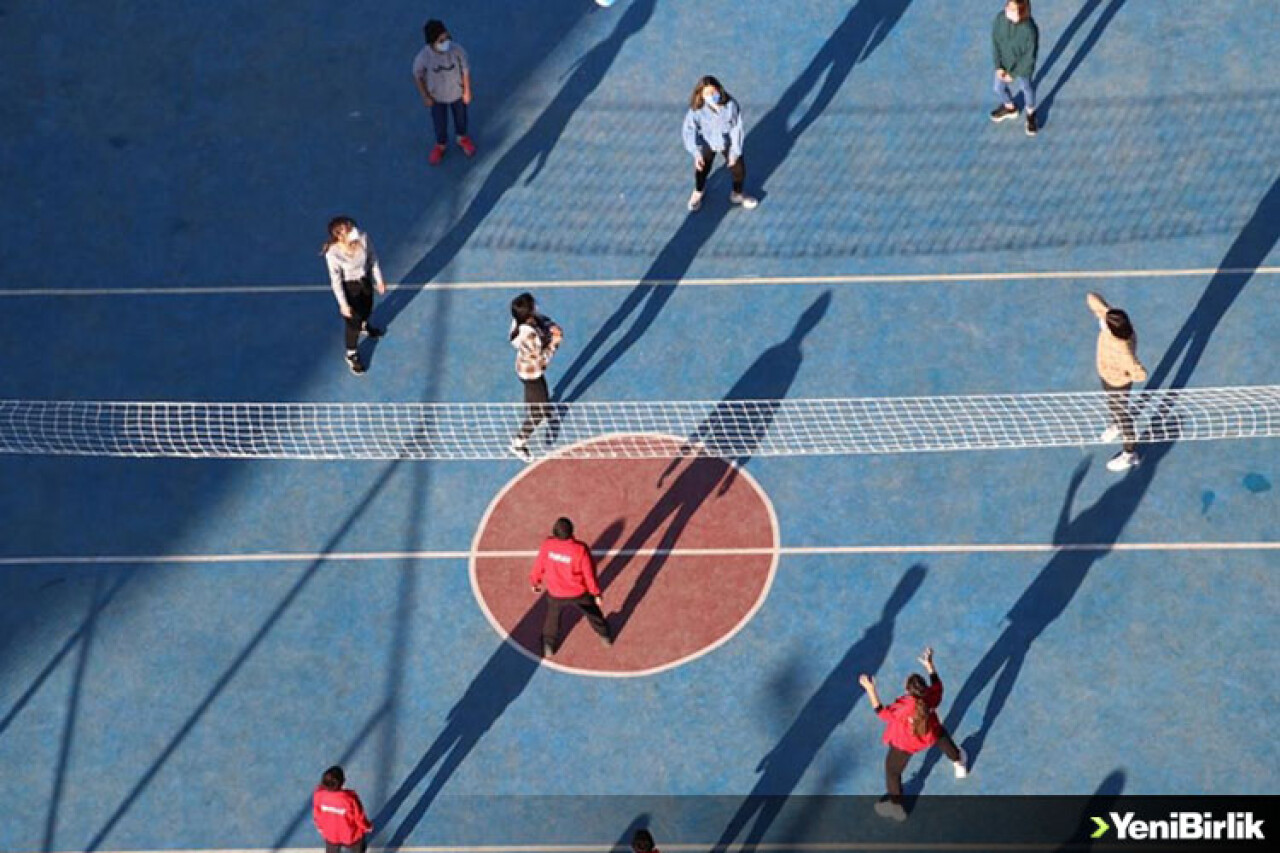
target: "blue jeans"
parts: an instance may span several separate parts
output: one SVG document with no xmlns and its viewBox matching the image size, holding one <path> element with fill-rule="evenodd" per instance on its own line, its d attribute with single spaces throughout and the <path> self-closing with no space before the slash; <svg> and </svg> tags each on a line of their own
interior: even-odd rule
<svg viewBox="0 0 1280 853">
<path fill-rule="evenodd" d="M 459 137 L 467 135 L 467 105 L 459 99 L 451 103 L 446 104 L 437 101 L 432 104 L 431 111 L 435 134 L 436 142 L 441 145 L 447 144 L 448 138 L 448 113 L 452 112 L 456 132 Z"/>
<path fill-rule="evenodd" d="M 1001 103 L 1014 103 L 1014 95 L 1011 86 L 1016 86 L 1022 93 L 1024 101 L 1024 108 L 1029 112 L 1034 112 L 1036 105 L 1034 86 L 1030 78 L 1022 77 L 1014 78 L 1011 84 L 1001 80 L 997 71 L 994 77 L 993 91 L 1001 99 Z"/>
</svg>

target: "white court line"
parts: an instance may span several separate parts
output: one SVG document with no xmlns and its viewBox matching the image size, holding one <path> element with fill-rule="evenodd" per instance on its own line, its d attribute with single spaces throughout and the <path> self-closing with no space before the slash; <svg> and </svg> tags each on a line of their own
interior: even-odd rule
<svg viewBox="0 0 1280 853">
<path fill-rule="evenodd" d="M 1268 266 L 1255 268 L 1200 268 L 1101 270 L 936 274 L 873 274 L 818 276 L 765 276 L 668 279 L 645 279 L 644 283 L 657 286 L 708 287 L 810 285 L 914 284 L 1010 282 L 1057 279 L 1074 280 L 1103 280 L 1200 277 L 1219 274 L 1263 276 L 1280 274 L 1280 267 Z M 285 293 L 332 293 L 328 284 L 259 285 L 122 287 L 118 288 L 82 287 L 0 289 L 0 298 L 82 297 L 151 295 L 162 296 L 273 295 Z M 452 291 L 585 289 L 630 288 L 642 283 L 638 278 L 617 279 L 543 280 L 405 283 L 388 285 L 389 290 Z"/>
<path fill-rule="evenodd" d="M 12 556 L 0 557 L 0 566 L 54 565 L 181 564 L 339 562 L 370 562 L 400 560 L 442 561 L 480 559 L 534 559 L 537 550 L 493 550 L 474 553 L 468 550 L 411 550 L 407 551 L 334 552 L 274 552 L 168 555 L 106 555 Z M 784 546 L 775 550 L 781 556 L 824 556 L 892 554 L 961 554 L 1087 552 L 1271 551 L 1280 550 L 1280 541 L 1241 541 L 1233 542 L 1071 543 L 1011 543 L 815 546 Z M 742 548 L 617 549 L 595 555 L 600 561 L 617 556 L 636 557 L 659 556 L 684 557 L 762 556 L 775 554 L 773 547 Z"/>
</svg>

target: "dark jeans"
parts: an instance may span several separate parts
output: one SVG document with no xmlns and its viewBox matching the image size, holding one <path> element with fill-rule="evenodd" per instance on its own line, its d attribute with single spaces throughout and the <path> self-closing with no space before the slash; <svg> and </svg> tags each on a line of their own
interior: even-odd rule
<svg viewBox="0 0 1280 853">
<path fill-rule="evenodd" d="M 549 417 L 549 390 L 544 376 L 533 380 L 521 380 L 524 387 L 524 400 L 528 407 L 528 413 L 518 433 L 518 441 L 522 443 L 526 442 L 538 425 Z"/>
<path fill-rule="evenodd" d="M 355 281 L 344 281 L 344 292 L 352 314 L 351 318 L 343 317 L 345 327 L 344 332 L 345 345 L 348 352 L 356 350 L 361 330 L 373 310 L 373 287 L 368 277 Z"/>
<path fill-rule="evenodd" d="M 344 851 L 355 851 L 355 853 L 365 853 L 368 845 L 369 834 L 367 834 L 352 845 L 342 845 L 331 843 L 326 841 L 325 846 L 326 853 L 344 853 Z"/>
<path fill-rule="evenodd" d="M 1107 405 L 1113 424 L 1120 429 L 1123 439 L 1123 452 L 1133 452 L 1136 447 L 1136 431 L 1134 421 L 1129 408 L 1129 396 L 1132 383 L 1119 386 L 1112 386 L 1104 380 L 1101 385 L 1107 393 Z"/>
<path fill-rule="evenodd" d="M 468 106 L 460 99 L 447 104 L 439 102 L 434 102 L 431 107 L 431 111 L 436 141 L 440 145 L 447 144 L 448 115 L 451 111 L 457 136 L 467 136 L 468 116 Z"/>
<path fill-rule="evenodd" d="M 704 148 L 701 153 L 703 158 L 703 168 L 698 170 L 695 166 L 695 189 L 699 192 L 703 191 L 712 168 L 716 153 Z M 730 168 L 732 180 L 733 193 L 742 193 L 745 180 L 745 157 L 740 157 Z M 721 152 L 727 161 L 729 152 Z"/>
<path fill-rule="evenodd" d="M 912 754 L 891 746 L 886 756 L 885 763 L 886 788 L 891 802 L 901 803 L 902 791 L 902 775 L 910 759 Z M 960 757 L 959 749 L 949 734 L 943 729 L 936 744 L 951 761 L 958 761 Z"/>
<path fill-rule="evenodd" d="M 603 613 L 590 594 L 584 594 L 575 598 L 558 598 L 547 594 L 547 609 L 542 631 L 542 642 L 553 651 L 559 648 L 559 631 L 561 610 L 568 606 L 575 606 L 582 612 L 598 635 L 605 638 L 611 638 L 610 629 Z"/>
</svg>

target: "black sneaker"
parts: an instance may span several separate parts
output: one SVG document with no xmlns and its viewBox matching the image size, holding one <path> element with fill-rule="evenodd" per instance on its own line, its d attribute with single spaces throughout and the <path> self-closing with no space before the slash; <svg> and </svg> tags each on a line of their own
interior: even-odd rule
<svg viewBox="0 0 1280 853">
<path fill-rule="evenodd" d="M 1037 135 L 1038 130 L 1036 117 L 1034 112 L 1026 112 L 1026 135 L 1033 137 Z"/>
<path fill-rule="evenodd" d="M 357 353 L 347 353 L 346 358 L 347 362 L 352 373 L 356 375 L 361 375 L 365 373 L 367 369 Z"/>
<path fill-rule="evenodd" d="M 1015 107 L 1002 104 L 990 112 L 990 117 L 993 122 L 1000 122 L 1016 116 L 1019 110 Z"/>
<path fill-rule="evenodd" d="M 363 326 L 363 331 L 368 337 L 376 339 L 382 337 L 385 333 L 385 329 L 371 325 L 366 322 Z"/>
</svg>

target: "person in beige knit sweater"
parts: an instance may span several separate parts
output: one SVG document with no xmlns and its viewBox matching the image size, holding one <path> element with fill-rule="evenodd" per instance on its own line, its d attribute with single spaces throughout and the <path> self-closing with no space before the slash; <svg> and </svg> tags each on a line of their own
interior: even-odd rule
<svg viewBox="0 0 1280 853">
<path fill-rule="evenodd" d="M 1112 422 L 1102 434 L 1101 440 L 1108 443 L 1123 438 L 1123 450 L 1107 462 L 1108 469 L 1115 472 L 1124 471 L 1138 464 L 1140 459 L 1136 451 L 1136 432 L 1133 417 L 1129 409 L 1129 395 L 1133 382 L 1146 380 L 1148 374 L 1136 355 L 1137 337 L 1127 313 L 1110 306 L 1100 294 L 1090 292 L 1086 300 L 1089 309 L 1098 319 L 1100 328 L 1096 351 L 1096 366 L 1103 388 L 1107 393 L 1107 403 Z"/>
</svg>

